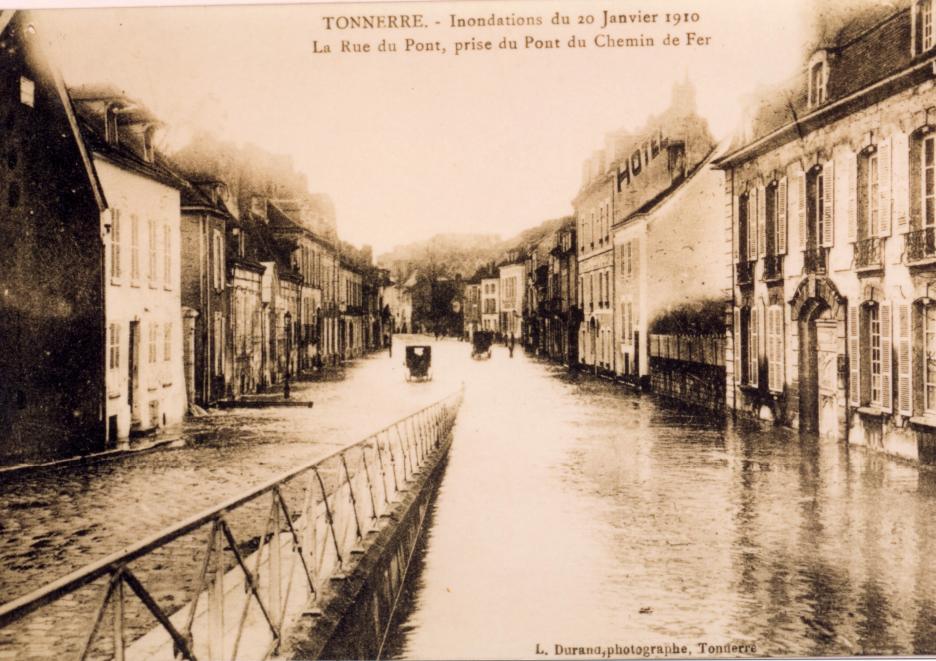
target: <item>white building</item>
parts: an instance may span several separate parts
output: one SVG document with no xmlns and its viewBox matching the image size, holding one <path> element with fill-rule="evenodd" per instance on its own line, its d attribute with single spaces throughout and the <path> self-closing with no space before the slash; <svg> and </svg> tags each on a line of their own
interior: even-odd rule
<svg viewBox="0 0 936 661">
<path fill-rule="evenodd" d="M 181 423 L 186 409 L 186 388 L 184 379 L 180 281 L 180 182 L 162 163 L 151 142 L 158 123 L 143 107 L 108 88 L 79 88 L 72 93 L 81 122 L 81 128 L 106 199 L 107 211 L 103 214 L 101 232 L 105 243 L 106 409 L 108 442 L 124 441 L 132 434 L 157 430 Z"/>
<path fill-rule="evenodd" d="M 522 325 L 524 304 L 526 289 L 526 279 L 524 262 L 506 264 L 499 267 L 500 313 L 500 329 L 504 335 L 518 339 L 522 338 Z"/>
<path fill-rule="evenodd" d="M 499 310 L 499 295 L 500 281 L 499 277 L 491 277 L 481 279 L 481 325 L 483 330 L 488 330 L 497 333 L 501 332 Z"/>
</svg>

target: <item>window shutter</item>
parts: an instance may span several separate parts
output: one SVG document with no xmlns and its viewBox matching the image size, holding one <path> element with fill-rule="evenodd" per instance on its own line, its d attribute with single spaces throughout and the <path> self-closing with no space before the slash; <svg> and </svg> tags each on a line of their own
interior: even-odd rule
<svg viewBox="0 0 936 661">
<path fill-rule="evenodd" d="M 758 385 L 758 368 L 757 370 L 758 360 L 759 345 L 758 336 L 758 307 L 755 305 L 750 308 L 749 324 L 748 363 L 749 377 L 748 382 L 752 385 Z"/>
<path fill-rule="evenodd" d="M 756 189 L 751 189 L 748 194 L 747 203 L 747 216 L 748 220 L 747 237 L 747 252 L 746 257 L 748 261 L 756 260 L 757 254 L 756 246 L 758 229 L 757 228 L 756 203 Z"/>
<path fill-rule="evenodd" d="M 912 383 L 911 358 L 912 354 L 911 337 L 911 305 L 901 302 L 897 307 L 897 325 L 898 329 L 897 348 L 897 377 L 898 409 L 901 414 L 908 416 L 912 415 Z"/>
<path fill-rule="evenodd" d="M 828 160 L 823 167 L 823 207 L 822 212 L 823 216 L 821 244 L 822 247 L 830 247 L 833 245 L 834 233 L 834 170 L 833 160 Z"/>
<path fill-rule="evenodd" d="M 858 240 L 857 201 L 858 154 L 852 154 L 848 156 L 845 176 L 847 180 L 847 192 L 848 196 L 847 203 L 847 240 L 853 243 Z"/>
<path fill-rule="evenodd" d="M 734 327 L 734 382 L 740 385 L 742 376 L 741 361 L 741 346 L 742 342 L 740 316 L 740 309 L 735 306 L 733 319 Z"/>
<path fill-rule="evenodd" d="M 859 307 L 856 305 L 851 305 L 848 309 L 847 322 L 848 320 L 848 353 L 850 377 L 849 378 L 849 398 L 851 406 L 860 406 L 860 364 L 859 321 Z"/>
<path fill-rule="evenodd" d="M 801 172 L 797 174 L 796 195 L 796 204 L 798 219 L 798 238 L 800 250 L 805 250 L 807 242 L 806 221 L 806 186 L 805 173 Z"/>
<path fill-rule="evenodd" d="M 909 170 L 909 139 L 907 134 L 900 132 L 893 135 L 891 139 L 891 169 L 892 183 L 893 221 L 898 232 L 906 232 L 909 228 L 910 177 Z"/>
<path fill-rule="evenodd" d="M 733 263 L 739 263 L 741 251 L 739 244 L 740 238 L 740 217 L 739 213 L 740 205 L 740 196 L 732 196 L 731 222 L 733 237 L 732 245 L 733 249 Z"/>
<path fill-rule="evenodd" d="M 763 259 L 766 255 L 766 240 L 767 234 L 765 189 L 762 185 L 757 188 L 757 196 L 758 250 L 758 256 Z"/>
<path fill-rule="evenodd" d="M 781 255 L 786 254 L 787 248 L 787 224 L 788 198 L 787 200 L 788 191 L 787 178 L 784 177 L 779 180 L 777 187 L 777 199 L 776 238 L 775 242 L 776 250 L 776 254 Z"/>
<path fill-rule="evenodd" d="M 879 311 L 880 315 L 881 369 L 881 410 L 891 412 L 893 407 L 892 400 L 892 323 L 891 304 L 887 302 L 881 302 Z"/>
<path fill-rule="evenodd" d="M 775 308 L 772 306 L 767 309 L 767 341 L 766 345 L 767 361 L 767 375 L 768 389 L 775 392 L 775 382 L 776 378 L 774 366 L 775 362 L 775 335 L 776 331 L 775 326 Z"/>
<path fill-rule="evenodd" d="M 889 236 L 891 231 L 891 156 L 892 152 L 890 138 L 882 139 L 878 147 L 879 201 L 879 236 L 884 237 Z"/>
</svg>

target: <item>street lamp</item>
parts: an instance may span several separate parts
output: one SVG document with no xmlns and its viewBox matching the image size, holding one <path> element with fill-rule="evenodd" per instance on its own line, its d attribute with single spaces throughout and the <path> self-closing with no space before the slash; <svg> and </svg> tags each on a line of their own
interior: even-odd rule
<svg viewBox="0 0 936 661">
<path fill-rule="evenodd" d="M 291 314 L 288 310 L 284 316 L 286 351 L 286 362 L 284 380 L 284 399 L 290 399 L 290 376 L 291 354 L 291 327 L 292 318 Z"/>
</svg>

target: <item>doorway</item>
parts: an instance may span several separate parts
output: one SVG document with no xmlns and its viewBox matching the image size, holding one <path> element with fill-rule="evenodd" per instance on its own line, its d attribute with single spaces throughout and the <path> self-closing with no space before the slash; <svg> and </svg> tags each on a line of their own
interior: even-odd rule
<svg viewBox="0 0 936 661">
<path fill-rule="evenodd" d="M 129 330 L 128 369 L 128 382 L 127 401 L 130 409 L 131 419 L 131 425 L 138 424 L 141 422 L 140 410 L 139 373 L 140 331 L 140 320 L 130 321 Z"/>
</svg>

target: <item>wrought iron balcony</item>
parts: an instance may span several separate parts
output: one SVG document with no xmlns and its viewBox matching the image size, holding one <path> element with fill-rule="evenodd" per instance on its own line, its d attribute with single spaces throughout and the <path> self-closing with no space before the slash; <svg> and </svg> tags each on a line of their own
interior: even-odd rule
<svg viewBox="0 0 936 661">
<path fill-rule="evenodd" d="M 747 285 L 753 283 L 754 262 L 744 260 L 736 263 L 736 277 L 738 285 Z"/>
<path fill-rule="evenodd" d="M 867 239 L 861 240 L 855 243 L 855 269 L 873 269 L 880 268 L 883 263 L 883 239 L 876 237 L 872 237 Z"/>
<path fill-rule="evenodd" d="M 783 255 L 767 255 L 764 259 L 764 268 L 763 281 L 768 282 L 782 280 L 783 276 Z"/>
<path fill-rule="evenodd" d="M 932 260 L 936 260 L 936 228 L 932 227 L 922 229 L 910 232 L 906 236 L 906 254 L 907 262 L 911 264 Z"/>
<path fill-rule="evenodd" d="M 827 273 L 827 250 L 822 247 L 813 247 L 804 250 L 804 268 L 806 273 L 823 274 Z"/>
</svg>

